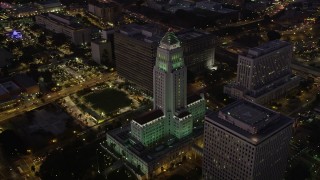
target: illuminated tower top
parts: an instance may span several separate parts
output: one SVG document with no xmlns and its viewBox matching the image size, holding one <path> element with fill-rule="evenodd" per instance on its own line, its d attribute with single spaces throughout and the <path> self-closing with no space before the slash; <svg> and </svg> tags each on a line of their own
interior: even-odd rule
<svg viewBox="0 0 320 180">
<path fill-rule="evenodd" d="M 160 46 L 161 48 L 169 50 L 174 49 L 180 47 L 180 42 L 173 32 L 169 31 L 170 32 L 167 32 L 160 42 Z"/>
<path fill-rule="evenodd" d="M 186 92 L 187 74 L 187 70 L 184 63 L 183 58 L 183 50 L 180 45 L 180 42 L 173 32 L 167 32 L 160 42 L 160 44 L 157 50 L 156 64 L 154 68 L 154 72 L 153 76 L 154 80 L 154 91 L 153 89 L 154 97 L 154 108 L 163 110 L 166 115 L 168 111 L 169 112 L 174 113 L 179 109 L 186 108 Z"/>
<path fill-rule="evenodd" d="M 160 44 L 157 50 L 156 66 L 160 69 L 167 72 L 171 72 L 173 70 L 178 69 L 182 67 L 184 67 L 183 54 L 183 50 L 180 45 L 180 42 L 173 32 L 167 32 L 160 42 Z"/>
</svg>

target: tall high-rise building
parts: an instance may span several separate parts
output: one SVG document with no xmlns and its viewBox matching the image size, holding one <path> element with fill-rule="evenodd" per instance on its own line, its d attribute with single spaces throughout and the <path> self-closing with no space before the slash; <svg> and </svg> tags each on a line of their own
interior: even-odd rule
<svg viewBox="0 0 320 180">
<path fill-rule="evenodd" d="M 236 81 L 224 87 L 224 92 L 235 98 L 239 99 L 243 98 L 258 103 L 267 103 L 278 97 L 282 96 L 287 91 L 299 85 L 299 79 L 291 73 L 292 45 L 287 42 L 279 40 L 274 40 L 257 47 L 249 49 L 247 54 L 238 56 L 237 76 Z"/>
<path fill-rule="evenodd" d="M 148 178 L 165 170 L 170 166 L 174 166 L 181 158 L 189 156 L 191 149 L 193 143 L 201 137 L 202 133 L 202 123 L 205 113 L 205 101 L 203 96 L 194 96 L 187 99 L 187 70 L 183 58 L 183 51 L 180 42 L 173 32 L 167 32 L 160 42 L 156 56 L 156 63 L 153 70 L 154 106 L 154 110 L 148 112 L 132 120 L 130 126 L 114 130 L 107 133 L 107 141 L 108 147 L 123 156 L 132 166 L 137 168 Z M 171 148 L 163 148 L 169 145 Z M 169 154 L 173 156 L 166 156 Z"/>
<path fill-rule="evenodd" d="M 117 31 L 115 33 L 115 50 L 116 68 L 119 75 L 129 81 L 135 84 L 140 89 L 152 94 L 153 90 L 153 68 L 156 63 L 156 58 L 157 48 L 161 39 L 165 31 L 160 28 L 150 24 L 142 26 L 133 24 L 123 26 Z M 212 34 L 196 30 L 184 30 L 176 33 L 176 35 L 179 39 L 183 50 L 184 62 L 188 69 L 194 73 L 202 72 L 207 69 L 211 69 L 214 64 L 215 41 Z"/>
<path fill-rule="evenodd" d="M 214 112 L 208 113 L 205 119 L 203 162 L 203 178 L 210 180 L 220 180 L 225 179 L 232 180 L 236 179 L 257 180 L 279 180 L 283 178 L 287 162 L 288 153 L 293 121 L 289 118 L 259 105 L 243 100 L 239 100 L 221 109 L 218 113 Z"/>
<path fill-rule="evenodd" d="M 208 69 L 212 69 L 214 65 L 215 59 L 215 50 L 216 42 L 214 37 L 213 34 L 193 29 L 188 29 L 186 30 L 182 30 L 176 33 L 177 36 L 181 42 L 181 47 L 182 45 L 183 51 L 184 61 L 189 71 L 196 73 L 202 72 Z"/>
<path fill-rule="evenodd" d="M 157 27 L 148 25 L 144 26 L 140 26 L 135 24 L 130 24 L 121 27 L 114 35 L 114 48 L 115 56 L 116 68 L 118 75 L 135 84 L 140 89 L 147 92 L 147 93 L 152 94 L 153 88 L 153 80 L 152 76 L 154 67 L 158 43 L 163 35 L 163 32 L 159 33 Z"/>
<path fill-rule="evenodd" d="M 171 32 L 166 34 L 160 42 L 157 52 L 156 64 L 153 71 L 153 85 L 154 89 L 153 93 L 154 101 L 154 109 L 163 109 L 166 115 L 169 112 L 175 112 L 181 108 L 186 108 L 186 101 L 187 93 L 186 95 L 187 79 L 187 70 L 183 58 L 183 50 L 180 45 L 180 42 L 175 35 Z"/>
</svg>

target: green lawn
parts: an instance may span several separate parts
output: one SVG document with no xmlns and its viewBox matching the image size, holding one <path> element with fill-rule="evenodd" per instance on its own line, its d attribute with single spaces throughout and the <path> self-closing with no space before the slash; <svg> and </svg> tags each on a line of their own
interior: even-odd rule
<svg viewBox="0 0 320 180">
<path fill-rule="evenodd" d="M 131 101 L 124 92 L 114 89 L 106 89 L 101 91 L 89 94 L 89 95 L 84 96 L 85 101 L 91 104 L 92 104 L 93 108 L 98 109 L 100 109 L 106 113 L 108 113 L 118 109 L 118 108 L 122 108 L 130 105 L 131 103 Z"/>
</svg>

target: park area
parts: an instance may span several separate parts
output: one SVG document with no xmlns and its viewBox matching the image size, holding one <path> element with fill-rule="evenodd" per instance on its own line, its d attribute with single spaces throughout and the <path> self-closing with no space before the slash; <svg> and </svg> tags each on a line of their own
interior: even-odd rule
<svg viewBox="0 0 320 180">
<path fill-rule="evenodd" d="M 109 88 L 96 92 L 94 92 L 84 96 L 84 100 L 88 103 L 88 105 L 95 109 L 98 109 L 106 113 L 109 113 L 114 111 L 120 108 L 122 108 L 130 105 L 132 101 L 131 101 L 125 93 L 121 91 L 114 89 Z"/>
</svg>

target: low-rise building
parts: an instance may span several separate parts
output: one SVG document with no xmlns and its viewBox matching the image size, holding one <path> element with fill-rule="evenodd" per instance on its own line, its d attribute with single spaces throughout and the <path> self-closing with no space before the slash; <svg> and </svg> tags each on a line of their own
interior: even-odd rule
<svg viewBox="0 0 320 180">
<path fill-rule="evenodd" d="M 28 94 L 36 94 L 40 92 L 39 86 L 37 82 L 30 77 L 25 74 L 18 74 L 13 77 L 13 81 L 22 89 L 22 91 Z"/>
<path fill-rule="evenodd" d="M 62 11 L 65 8 L 59 1 L 55 0 L 47 0 L 49 1 L 44 1 L 26 4 L 23 5 L 19 4 L 12 6 L 12 10 L 10 10 L 10 12 L 11 16 L 18 17 L 26 17 L 33 16 L 45 13 L 56 12 Z"/>
<path fill-rule="evenodd" d="M 21 93 L 23 93 L 29 95 L 35 95 L 39 93 L 40 91 L 39 86 L 36 81 L 35 81 L 31 78 L 25 74 L 18 74 L 14 76 L 6 78 L 0 79 L 0 104 L 10 101 L 18 99 L 21 95 Z"/>
<path fill-rule="evenodd" d="M 66 16 L 61 14 L 57 14 L 50 13 L 48 14 L 39 15 L 35 17 L 36 21 L 36 23 L 55 33 L 61 33 L 70 38 L 70 39 L 74 44 L 78 45 L 86 43 L 89 43 L 91 40 L 91 32 L 89 28 L 82 25 L 76 22 L 74 18 L 70 16 Z"/>
<path fill-rule="evenodd" d="M 21 89 L 17 84 L 10 80 L 9 80 L 0 83 L 0 103 L 2 103 L 9 100 L 13 99 L 18 96 L 18 95 L 21 91 Z"/>
<path fill-rule="evenodd" d="M 64 7 L 61 3 L 60 1 L 56 0 L 49 0 L 47 1 L 43 1 L 35 2 L 34 4 L 36 5 L 38 9 L 41 13 L 58 12 L 64 9 Z"/>
<path fill-rule="evenodd" d="M 91 41 L 91 48 L 92 58 L 96 63 L 100 64 L 104 64 L 112 62 L 112 57 L 111 42 L 109 42 L 106 40 L 96 39 L 98 40 Z M 107 61 L 109 62 L 106 62 Z"/>
</svg>

